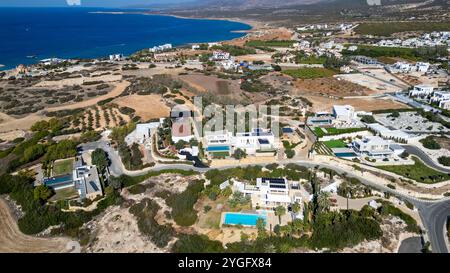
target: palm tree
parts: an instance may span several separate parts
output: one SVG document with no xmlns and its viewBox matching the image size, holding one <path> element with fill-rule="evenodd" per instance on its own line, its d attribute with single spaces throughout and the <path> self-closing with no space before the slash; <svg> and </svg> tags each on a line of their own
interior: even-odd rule
<svg viewBox="0 0 450 273">
<path fill-rule="evenodd" d="M 274 245 L 273 244 L 269 244 L 265 246 L 264 249 L 264 253 L 276 253 L 276 249 Z"/>
<path fill-rule="evenodd" d="M 297 214 L 299 213 L 301 209 L 301 205 L 297 202 L 296 201 L 293 205 L 292 203 L 292 212 L 296 214 Z"/>
<path fill-rule="evenodd" d="M 283 206 L 279 206 L 275 208 L 275 215 L 278 216 L 280 225 L 281 225 L 281 217 L 286 214 L 286 208 Z"/>
<path fill-rule="evenodd" d="M 331 206 L 330 197 L 331 196 L 329 192 L 325 192 L 321 191 L 318 195 L 317 201 L 318 205 L 320 211 L 325 211 L 329 210 L 330 206 Z"/>
<path fill-rule="evenodd" d="M 300 212 L 301 208 L 300 204 L 297 202 L 295 202 L 291 207 L 293 213 L 292 217 L 294 221 L 295 217 L 295 215 L 296 215 Z"/>
</svg>

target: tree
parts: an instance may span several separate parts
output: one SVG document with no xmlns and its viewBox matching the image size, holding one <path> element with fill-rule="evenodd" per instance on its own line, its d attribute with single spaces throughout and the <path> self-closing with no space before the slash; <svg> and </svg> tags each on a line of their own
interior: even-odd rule
<svg viewBox="0 0 450 273">
<path fill-rule="evenodd" d="M 122 180 L 118 177 L 111 176 L 109 179 L 109 186 L 111 186 L 113 190 L 118 190 L 122 189 L 123 185 Z"/>
<path fill-rule="evenodd" d="M 328 192 L 321 191 L 318 195 L 317 202 L 319 211 L 325 211 L 329 210 L 329 209 L 331 205 L 330 198 L 330 193 Z"/>
<path fill-rule="evenodd" d="M 233 156 L 235 159 L 239 160 L 246 157 L 247 155 L 245 151 L 239 148 L 235 150 Z"/>
<path fill-rule="evenodd" d="M 286 208 L 283 206 L 279 206 L 275 208 L 275 215 L 278 216 L 279 220 L 280 225 L 281 223 L 281 217 L 286 214 Z"/>
<path fill-rule="evenodd" d="M 175 145 L 175 147 L 177 150 L 181 150 L 181 149 L 185 148 L 188 143 L 189 142 L 187 142 L 183 140 L 179 140 Z"/>
<path fill-rule="evenodd" d="M 258 220 L 256 220 L 256 227 L 258 230 L 258 236 L 263 237 L 265 237 L 266 233 L 266 220 L 265 222 L 263 218 L 258 218 Z"/>
<path fill-rule="evenodd" d="M 101 172 L 103 172 L 108 165 L 108 157 L 105 151 L 99 148 L 98 148 L 92 153 L 91 157 L 93 166 L 95 164 L 100 171 Z"/>
<path fill-rule="evenodd" d="M 287 149 L 286 151 L 285 149 L 285 153 L 287 157 L 287 158 L 292 159 L 295 155 L 295 151 L 291 149 Z"/>
<path fill-rule="evenodd" d="M 276 249 L 274 245 L 273 244 L 269 244 L 265 246 L 264 249 L 264 253 L 276 253 Z"/>
<path fill-rule="evenodd" d="M 300 213 L 301 207 L 301 206 L 298 202 L 294 202 L 296 203 L 292 204 L 292 213 L 293 211 L 296 215 L 299 211 Z"/>
<path fill-rule="evenodd" d="M 227 197 L 231 196 L 231 195 L 233 192 L 231 188 L 232 187 L 227 186 L 229 187 L 227 187 L 221 191 L 221 195 L 225 197 Z"/>
<path fill-rule="evenodd" d="M 45 185 L 40 185 L 34 188 L 34 199 L 40 201 L 44 203 L 53 195 L 53 191 Z"/>
</svg>

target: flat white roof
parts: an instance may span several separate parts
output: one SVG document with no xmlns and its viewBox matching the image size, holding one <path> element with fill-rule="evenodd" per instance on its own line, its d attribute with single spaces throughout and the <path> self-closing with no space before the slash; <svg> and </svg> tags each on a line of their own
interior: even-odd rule
<svg viewBox="0 0 450 273">
<path fill-rule="evenodd" d="M 287 195 L 268 194 L 267 194 L 265 200 L 271 202 L 289 203 L 291 202 L 291 198 Z"/>
<path fill-rule="evenodd" d="M 333 108 L 337 115 L 347 115 L 349 111 L 353 110 L 353 107 L 349 105 L 334 105 Z"/>
</svg>

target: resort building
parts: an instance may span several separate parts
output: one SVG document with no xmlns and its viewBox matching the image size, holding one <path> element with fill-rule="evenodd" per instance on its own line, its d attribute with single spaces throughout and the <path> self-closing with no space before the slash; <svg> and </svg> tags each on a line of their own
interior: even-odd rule
<svg viewBox="0 0 450 273">
<path fill-rule="evenodd" d="M 155 46 L 149 49 L 149 52 L 156 53 L 156 52 L 160 52 L 170 50 L 172 49 L 172 44 L 165 44 L 163 45 Z"/>
</svg>

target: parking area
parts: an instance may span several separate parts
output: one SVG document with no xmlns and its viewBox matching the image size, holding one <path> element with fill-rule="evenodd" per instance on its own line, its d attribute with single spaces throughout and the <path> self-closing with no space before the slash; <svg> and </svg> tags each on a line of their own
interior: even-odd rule
<svg viewBox="0 0 450 273">
<path fill-rule="evenodd" d="M 450 131 L 449 129 L 445 128 L 442 124 L 430 121 L 423 117 L 417 112 L 400 112 L 398 116 L 391 113 L 374 115 L 374 118 L 379 122 L 385 126 L 395 130 L 402 130 L 406 132 L 422 132 L 426 133 L 433 132 L 446 132 Z"/>
</svg>

